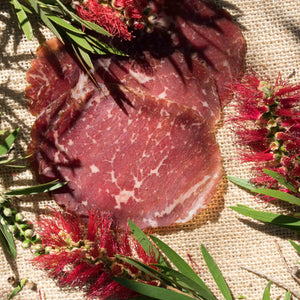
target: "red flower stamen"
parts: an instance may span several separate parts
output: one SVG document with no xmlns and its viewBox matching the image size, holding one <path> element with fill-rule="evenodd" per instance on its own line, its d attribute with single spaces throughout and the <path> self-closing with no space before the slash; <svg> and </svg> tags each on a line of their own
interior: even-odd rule
<svg viewBox="0 0 300 300">
<path fill-rule="evenodd" d="M 145 9 L 148 4 L 148 1 L 134 0 L 109 0 L 104 3 L 98 0 L 87 0 L 86 2 L 75 6 L 80 17 L 84 19 L 97 24 L 102 27 L 111 34 L 115 36 L 124 40 L 131 40 L 133 36 L 129 28 L 133 27 L 136 29 L 140 30 L 144 28 L 149 18 L 143 13 Z"/>
<path fill-rule="evenodd" d="M 154 253 L 148 256 L 141 246 L 141 245 L 130 236 L 127 231 L 123 231 L 117 227 L 109 213 L 93 211 L 89 213 L 88 224 L 84 223 L 79 217 L 69 213 L 62 213 L 54 209 L 50 216 L 44 218 L 37 224 L 39 228 L 38 232 L 41 238 L 43 249 L 33 261 L 35 265 L 42 269 L 47 270 L 50 276 L 56 279 L 59 285 L 66 286 L 64 285 L 83 287 L 87 287 L 87 294 L 88 298 L 99 297 L 103 299 L 107 298 L 126 299 L 136 294 L 113 281 L 112 276 L 120 276 L 131 279 L 139 278 L 141 280 L 152 284 L 151 278 L 146 277 L 136 268 L 117 259 L 116 255 L 123 255 L 133 257 L 152 267 L 151 263 L 158 263 Z"/>
<path fill-rule="evenodd" d="M 237 99 L 237 106 L 236 104 L 237 115 L 230 118 L 236 125 L 235 131 L 237 135 L 239 144 L 247 147 L 240 153 L 244 162 L 255 162 L 255 167 L 256 177 L 251 181 L 266 186 L 274 185 L 276 181 L 262 172 L 263 167 L 279 172 L 297 188 L 300 188 L 300 174 L 299 170 L 300 156 L 300 89 L 300 85 L 291 85 L 281 79 L 280 74 L 277 78 L 274 85 L 268 80 L 264 80 L 253 72 L 245 75 L 242 82 L 237 82 L 232 86 L 232 90 L 236 93 Z"/>
</svg>

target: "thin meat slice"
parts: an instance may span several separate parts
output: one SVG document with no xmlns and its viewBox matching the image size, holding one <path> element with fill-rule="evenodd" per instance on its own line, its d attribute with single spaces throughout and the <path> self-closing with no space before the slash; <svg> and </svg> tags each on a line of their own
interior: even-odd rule
<svg viewBox="0 0 300 300">
<path fill-rule="evenodd" d="M 189 67 L 182 53 L 178 51 L 176 51 L 167 57 L 163 57 L 159 59 L 153 57 L 149 52 L 145 51 L 139 60 L 133 59 L 99 59 L 95 62 L 96 72 L 101 79 L 108 83 L 116 82 L 121 83 L 128 89 L 135 91 L 139 91 L 156 97 L 159 99 L 164 99 L 184 105 L 193 109 L 202 117 L 206 120 L 212 129 L 220 117 L 220 112 L 221 108 L 217 89 L 214 78 L 207 67 L 205 63 L 192 58 L 192 68 Z"/>
<path fill-rule="evenodd" d="M 125 226 L 128 217 L 142 228 L 150 226 L 161 226 L 185 222 L 206 206 L 214 193 L 221 177 L 221 164 L 220 154 L 213 134 L 203 118 L 192 109 L 180 104 L 153 96 L 140 90 L 129 90 L 115 83 L 109 86 L 98 78 L 101 91 L 95 87 L 86 74 L 80 71 L 78 76 L 76 67 L 66 68 L 63 63 L 70 61 L 69 55 L 62 49 L 55 47 L 52 54 L 60 59 L 60 70 L 74 70 L 74 76 L 79 78 L 76 85 L 70 84 L 69 89 L 64 89 L 65 97 L 59 97 L 41 111 L 32 130 L 32 141 L 29 147 L 32 157 L 32 165 L 41 181 L 47 181 L 57 178 L 68 182 L 67 188 L 53 194 L 55 200 L 60 204 L 82 215 L 87 215 L 89 209 L 110 210 L 121 225 Z M 36 74 L 36 79 L 29 88 L 32 102 L 46 103 L 46 99 L 40 99 L 45 95 L 40 93 L 42 80 L 37 80 L 39 76 L 46 77 L 33 67 L 30 74 Z M 73 74 L 56 72 L 58 78 L 70 77 L 68 82 L 73 82 Z M 47 83 L 49 89 L 57 89 L 51 85 L 59 80 L 52 79 Z M 53 66 L 51 61 L 43 62 L 47 71 L 47 64 Z M 44 59 L 41 54 L 37 60 Z M 40 65 L 36 61 L 33 66 Z"/>
<path fill-rule="evenodd" d="M 215 77 L 222 106 L 228 103 L 230 93 L 226 86 L 241 76 L 243 70 L 245 50 L 245 41 L 239 27 L 225 10 L 219 9 L 213 4 L 207 1 L 195 0 L 159 0 L 157 3 L 157 10 L 162 23 L 169 31 L 174 43 L 184 54 L 188 62 L 194 57 L 205 61 L 208 67 Z"/>
<path fill-rule="evenodd" d="M 56 100 L 65 98 L 68 93 L 70 88 L 74 87 L 79 81 L 80 68 L 70 54 L 66 56 L 64 52 L 61 51 L 62 45 L 56 39 L 52 39 L 37 49 L 37 56 L 39 59 L 32 60 L 32 68 L 26 73 L 26 78 L 29 85 L 26 89 L 26 98 L 28 99 L 27 104 L 31 113 L 34 115 L 40 114 L 44 108 L 51 104 Z"/>
</svg>

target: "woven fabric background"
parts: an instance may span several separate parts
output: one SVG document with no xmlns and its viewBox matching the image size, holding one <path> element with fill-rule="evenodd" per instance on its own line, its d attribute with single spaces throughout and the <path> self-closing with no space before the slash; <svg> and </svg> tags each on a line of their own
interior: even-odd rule
<svg viewBox="0 0 300 300">
<path fill-rule="evenodd" d="M 286 212 L 286 207 L 268 203 L 257 203 L 253 197 L 239 189 L 226 180 L 226 175 L 249 178 L 251 165 L 240 165 L 230 122 L 217 129 L 216 135 L 222 152 L 224 171 L 224 179 L 209 207 L 188 223 L 154 230 L 153 231 L 187 260 L 189 253 L 197 263 L 201 276 L 216 293 L 219 299 L 222 299 L 206 268 L 200 253 L 200 244 L 204 244 L 219 266 L 235 297 L 242 295 L 249 300 L 261 299 L 267 281 L 242 269 L 242 265 L 277 279 L 300 293 L 300 286 L 293 281 L 282 260 L 276 246 L 278 242 L 290 268 L 296 266 L 298 258 L 287 239 L 297 240 L 298 236 L 292 232 L 272 226 L 267 226 L 243 217 L 232 211 L 230 207 L 239 203 L 263 210 Z M 279 71 L 285 79 L 289 77 L 290 82 L 300 82 L 300 0 L 220 0 L 216 3 L 231 13 L 242 28 L 247 44 L 246 68 L 275 78 Z M 24 155 L 30 136 L 30 129 L 34 120 L 25 107 L 24 91 L 26 84 L 25 74 L 30 67 L 30 62 L 40 41 L 51 36 L 47 31 L 40 32 L 35 28 L 35 39 L 28 41 L 21 33 L 6 1 L 1 0 L 0 8 L 0 129 L 22 128 L 13 153 Z M 36 290 L 28 284 L 16 298 L 26 300 L 39 299 L 38 290 L 48 300 L 62 299 L 71 300 L 84 299 L 83 292 L 59 288 L 44 272 L 34 269 L 29 260 L 34 256 L 29 250 L 23 250 L 17 242 L 18 255 L 15 262 L 6 255 L 0 246 L 0 299 L 6 299 L 13 288 L 8 279 L 13 276 L 18 280 L 25 278 L 36 284 Z M 29 220 L 34 221 L 43 213 L 46 205 L 56 205 L 46 196 L 26 197 L 19 206 Z M 31 171 L 21 172 L 13 174 L 2 172 L 0 176 L 2 190 L 14 187 L 26 186 L 35 183 Z M 284 291 L 272 285 L 271 294 L 273 299 L 283 299 Z M 224 119 L 233 112 L 233 106 L 229 104 L 224 111 Z"/>
</svg>

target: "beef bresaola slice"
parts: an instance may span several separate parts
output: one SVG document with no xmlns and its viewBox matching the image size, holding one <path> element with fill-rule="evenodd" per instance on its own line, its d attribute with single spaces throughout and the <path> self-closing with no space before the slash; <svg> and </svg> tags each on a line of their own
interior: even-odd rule
<svg viewBox="0 0 300 300">
<path fill-rule="evenodd" d="M 232 19 L 228 12 L 217 8 L 216 5 L 208 1 L 198 0 L 161 0 L 155 1 L 161 24 L 169 31 L 175 46 L 181 50 L 189 63 L 191 57 L 196 57 L 201 60 L 204 60 L 212 73 L 215 77 L 221 102 L 223 106 L 229 102 L 230 93 L 226 86 L 230 84 L 241 76 L 243 71 L 245 51 L 246 47 L 244 38 L 238 25 Z"/>
<path fill-rule="evenodd" d="M 50 131 L 42 115 L 37 119 L 35 129 L 39 134 L 33 135 L 39 139 L 34 140 L 30 150 L 34 153 L 33 158 L 39 169 L 39 175 L 48 181 L 57 178 L 68 182 L 68 192 L 53 194 L 56 201 L 67 208 L 85 216 L 91 208 L 111 211 L 120 224 L 124 227 L 128 217 L 142 228 L 150 226 L 161 226 L 187 221 L 206 205 L 213 195 L 221 177 L 220 155 L 213 135 L 204 121 L 192 110 L 171 102 L 146 95 L 129 94 L 130 103 L 125 103 L 122 110 L 109 94 L 105 96 L 96 93 L 74 119 L 67 121 L 72 125 L 61 134 L 60 127 L 52 123 Z M 45 134 L 40 131 L 47 127 Z M 64 114 L 67 118 L 73 114 Z"/>
<path fill-rule="evenodd" d="M 160 99 L 164 99 L 184 105 L 193 109 L 202 117 L 206 120 L 212 129 L 220 117 L 221 106 L 217 89 L 214 78 L 204 62 L 192 59 L 192 66 L 190 69 L 181 51 L 176 51 L 167 57 L 163 57 L 159 59 L 153 57 L 149 52 L 145 51 L 140 59 L 123 59 L 117 58 L 113 59 L 98 59 L 95 63 L 96 72 L 95 76 L 99 76 L 103 80 L 109 84 L 113 82 L 122 83 L 126 88 L 143 93 L 147 93 Z"/>
<path fill-rule="evenodd" d="M 62 99 L 66 97 L 70 89 L 77 85 L 84 89 L 84 85 L 81 83 L 78 85 L 79 77 L 81 70 L 79 66 L 75 61 L 71 55 L 66 55 L 66 51 L 62 51 L 62 44 L 56 39 L 51 39 L 37 50 L 37 55 L 38 59 L 34 59 L 31 63 L 32 67 L 26 74 L 26 78 L 29 85 L 26 89 L 26 98 L 28 99 L 27 104 L 31 113 L 34 115 L 38 115 L 49 105 L 58 99 Z"/>
<path fill-rule="evenodd" d="M 64 94 L 48 104 L 47 99 L 41 99 L 46 95 L 38 91 L 43 90 L 44 82 L 36 79 L 40 76 L 45 79 L 44 74 L 36 75 L 34 66 L 29 76 L 36 76 L 28 89 L 33 107 L 35 100 L 47 106 L 40 112 L 32 131 L 32 141 L 28 149 L 33 153 L 32 165 L 41 181 L 47 181 L 57 178 L 68 182 L 68 188 L 52 194 L 54 199 L 60 204 L 85 216 L 89 209 L 111 210 L 121 225 L 125 226 L 127 218 L 130 218 L 141 227 L 169 225 L 175 223 L 187 221 L 208 203 L 215 191 L 221 176 L 220 154 L 214 137 L 204 119 L 192 109 L 182 105 L 144 93 L 128 91 L 124 87 L 114 84 L 108 89 L 100 80 L 101 92 L 95 87 L 86 74 L 81 71 L 77 74 L 77 68 L 69 66 L 68 71 L 73 69 L 78 80 L 76 84 L 71 83 L 69 89 L 64 88 Z M 54 48 L 52 55 L 60 58 L 60 70 L 66 70 L 63 62 L 71 60 L 63 57 L 68 53 L 51 44 L 47 49 Z M 60 72 L 56 72 L 48 83 L 47 89 L 57 89 L 55 76 L 64 78 Z M 72 73 L 68 72 L 69 82 L 73 82 Z M 55 53 L 62 50 L 64 54 Z M 35 62 L 33 66 L 40 65 Z"/>
</svg>

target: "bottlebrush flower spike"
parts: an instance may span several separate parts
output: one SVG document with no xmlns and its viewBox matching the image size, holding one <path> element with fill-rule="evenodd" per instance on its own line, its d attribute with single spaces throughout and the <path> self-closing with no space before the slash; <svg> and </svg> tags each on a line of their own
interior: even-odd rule
<svg viewBox="0 0 300 300">
<path fill-rule="evenodd" d="M 118 37 L 125 40 L 131 40 L 132 34 L 128 28 L 134 28 L 140 30 L 146 26 L 149 20 L 145 13 L 148 1 L 142 0 L 110 0 L 106 1 L 94 0 L 89 0 L 85 1 L 80 1 L 81 4 L 76 5 L 77 12 L 81 18 L 97 24 L 102 27 L 114 36 Z"/>
<path fill-rule="evenodd" d="M 60 285 L 64 285 L 83 287 L 87 288 L 87 294 L 88 298 L 108 299 L 127 299 L 136 295 L 136 293 L 113 281 L 112 276 L 118 276 L 129 279 L 138 279 L 146 283 L 153 284 L 153 280 L 147 277 L 134 267 L 116 258 L 116 254 L 134 257 L 144 263 L 150 265 L 158 262 L 154 255 L 148 256 L 139 243 L 130 236 L 127 231 L 121 230 L 115 225 L 110 213 L 104 212 L 91 211 L 89 214 L 88 225 L 75 215 L 67 212 L 62 213 L 54 209 L 51 215 L 42 219 L 37 224 L 38 229 L 37 231 L 41 238 L 42 246 L 37 256 L 33 261 L 34 265 L 47 271 L 51 277 L 55 278 Z"/>
<path fill-rule="evenodd" d="M 234 129 L 237 135 L 239 144 L 245 146 L 241 154 L 243 161 L 256 163 L 255 171 L 257 176 L 251 182 L 270 187 L 278 183 L 273 179 L 261 171 L 265 168 L 278 172 L 294 185 L 299 191 L 300 185 L 300 84 L 290 84 L 282 79 L 279 74 L 274 84 L 267 80 L 263 79 L 258 75 L 253 72 L 245 75 L 242 81 L 233 84 L 232 89 L 236 95 L 237 101 L 237 115 L 229 118 L 237 125 Z"/>
</svg>

